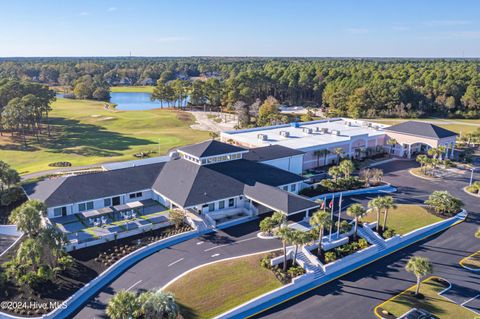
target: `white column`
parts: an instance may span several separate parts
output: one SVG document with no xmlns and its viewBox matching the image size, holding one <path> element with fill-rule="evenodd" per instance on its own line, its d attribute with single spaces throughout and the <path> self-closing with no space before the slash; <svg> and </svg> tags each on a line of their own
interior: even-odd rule
<svg viewBox="0 0 480 319">
<path fill-rule="evenodd" d="M 407 156 L 410 160 L 411 156 L 411 144 L 409 144 L 408 147 L 408 156 Z"/>
<path fill-rule="evenodd" d="M 453 158 L 454 156 L 455 142 L 452 142 L 451 145 L 451 151 L 450 158 Z"/>
</svg>

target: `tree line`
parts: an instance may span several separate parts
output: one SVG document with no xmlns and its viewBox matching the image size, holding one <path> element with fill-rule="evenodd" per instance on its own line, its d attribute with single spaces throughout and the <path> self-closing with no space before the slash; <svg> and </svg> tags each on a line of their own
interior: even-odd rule
<svg viewBox="0 0 480 319">
<path fill-rule="evenodd" d="M 303 58 L 227 58 L 217 57 L 165 58 L 16 58 L 0 60 L 0 77 L 12 78 L 49 84 L 75 87 L 74 94 L 82 98 L 109 99 L 106 90 L 108 86 L 125 85 L 153 85 L 161 83 L 156 95 L 169 103 L 187 104 L 185 95 L 190 96 L 191 105 L 208 105 L 232 108 L 238 100 L 251 105 L 258 99 L 265 100 L 269 95 L 278 100 L 281 104 L 326 107 L 330 115 L 337 116 L 366 117 L 419 117 L 432 115 L 454 117 L 476 118 L 480 116 L 480 62 L 476 60 L 458 59 L 325 59 Z M 178 81 L 173 84 L 166 85 L 173 81 Z M 207 94 L 200 93 L 205 89 Z"/>
<path fill-rule="evenodd" d="M 48 117 L 51 110 L 51 102 L 55 100 L 55 93 L 46 86 L 42 84 L 16 80 L 0 79 L 0 137 L 7 131 L 14 137 L 16 135 L 22 139 L 25 146 L 27 145 L 27 135 L 33 135 L 39 141 L 39 135 L 44 134 L 50 135 L 50 127 Z M 46 131 L 43 130 L 46 125 Z"/>
</svg>

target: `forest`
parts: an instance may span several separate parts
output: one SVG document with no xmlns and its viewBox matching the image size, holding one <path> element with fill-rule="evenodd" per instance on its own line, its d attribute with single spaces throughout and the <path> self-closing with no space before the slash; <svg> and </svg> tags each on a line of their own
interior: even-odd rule
<svg viewBox="0 0 480 319">
<path fill-rule="evenodd" d="M 109 99 L 109 86 L 156 85 L 154 98 L 172 102 L 184 100 L 186 96 L 190 96 L 190 103 L 194 105 L 209 105 L 234 111 L 236 102 L 251 105 L 272 97 L 282 104 L 286 105 L 324 108 L 332 116 L 347 116 L 357 118 L 396 117 L 403 118 L 432 116 L 458 118 L 480 118 L 480 60 L 466 59 L 361 59 L 293 58 L 248 58 L 202 57 L 168 58 L 129 57 L 106 58 L 0 58 L 0 78 L 45 84 L 51 86 L 60 86 L 70 91 L 72 98 L 105 100 Z M 0 110 L 5 108 L 5 101 L 0 101 Z"/>
</svg>

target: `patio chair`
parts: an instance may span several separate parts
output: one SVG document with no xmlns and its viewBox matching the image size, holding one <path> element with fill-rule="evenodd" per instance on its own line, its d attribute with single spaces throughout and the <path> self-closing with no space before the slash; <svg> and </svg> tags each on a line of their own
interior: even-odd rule
<svg viewBox="0 0 480 319">
<path fill-rule="evenodd" d="M 91 218 L 88 219 L 89 225 L 94 225 L 94 220 Z"/>
</svg>

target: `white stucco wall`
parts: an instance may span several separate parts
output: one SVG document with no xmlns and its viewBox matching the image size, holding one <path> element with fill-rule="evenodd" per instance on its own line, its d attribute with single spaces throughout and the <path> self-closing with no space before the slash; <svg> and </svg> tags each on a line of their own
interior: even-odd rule
<svg viewBox="0 0 480 319">
<path fill-rule="evenodd" d="M 282 158 L 272 160 L 264 161 L 262 163 L 270 165 L 296 174 L 301 174 L 303 170 L 303 154 L 299 155 Z"/>
</svg>

